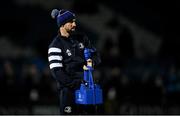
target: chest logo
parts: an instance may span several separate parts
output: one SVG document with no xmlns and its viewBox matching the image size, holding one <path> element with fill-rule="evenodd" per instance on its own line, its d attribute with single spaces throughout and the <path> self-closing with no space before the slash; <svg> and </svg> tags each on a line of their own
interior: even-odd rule
<svg viewBox="0 0 180 116">
<path fill-rule="evenodd" d="M 67 49 L 66 52 L 68 55 L 69 56 L 71 56 L 72 55 L 69 49 Z"/>
<path fill-rule="evenodd" d="M 79 43 L 79 47 L 80 49 L 84 49 L 84 47 L 83 43 Z"/>
</svg>

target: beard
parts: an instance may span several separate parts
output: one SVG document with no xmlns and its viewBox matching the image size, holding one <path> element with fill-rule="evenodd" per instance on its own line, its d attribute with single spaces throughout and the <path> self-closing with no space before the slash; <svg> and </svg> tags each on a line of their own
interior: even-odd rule
<svg viewBox="0 0 180 116">
<path fill-rule="evenodd" d="M 72 31 L 70 32 L 75 32 L 76 29 L 74 28 L 70 30 Z"/>
<path fill-rule="evenodd" d="M 71 31 L 73 31 L 73 33 L 76 29 L 76 27 L 72 27 Z"/>
<path fill-rule="evenodd" d="M 75 27 L 73 28 L 69 30 L 68 29 L 68 33 L 72 34 L 73 33 L 76 31 Z"/>
</svg>

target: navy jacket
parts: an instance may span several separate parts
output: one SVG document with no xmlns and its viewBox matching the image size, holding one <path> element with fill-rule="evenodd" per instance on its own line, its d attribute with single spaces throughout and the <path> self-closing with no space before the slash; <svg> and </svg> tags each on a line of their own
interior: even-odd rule
<svg viewBox="0 0 180 116">
<path fill-rule="evenodd" d="M 60 86 L 58 87 L 62 88 L 64 87 L 75 88 L 79 87 L 83 80 L 83 65 L 87 63 L 86 62 L 84 58 L 84 54 L 83 52 L 85 47 L 95 49 L 91 44 L 87 37 L 81 34 L 73 34 L 68 38 L 61 36 L 60 35 L 56 36 L 49 46 L 48 53 L 49 66 L 53 77 L 59 84 Z M 95 67 L 96 66 L 101 62 L 101 60 L 98 52 L 96 51 L 94 54 L 93 52 L 92 59 Z"/>
</svg>

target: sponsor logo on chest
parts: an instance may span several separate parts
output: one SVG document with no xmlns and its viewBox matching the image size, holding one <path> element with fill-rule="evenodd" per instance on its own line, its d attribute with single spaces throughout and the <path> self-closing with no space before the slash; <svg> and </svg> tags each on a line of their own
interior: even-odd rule
<svg viewBox="0 0 180 116">
<path fill-rule="evenodd" d="M 68 49 L 67 48 L 66 52 L 68 56 L 71 56 L 72 54 L 70 50 Z"/>
</svg>

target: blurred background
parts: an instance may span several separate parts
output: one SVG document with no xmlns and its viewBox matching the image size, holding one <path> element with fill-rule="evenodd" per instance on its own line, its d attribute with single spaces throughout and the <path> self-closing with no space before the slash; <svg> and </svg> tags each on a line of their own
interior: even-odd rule
<svg viewBox="0 0 180 116">
<path fill-rule="evenodd" d="M 52 9 L 56 8 L 61 9 L 67 9 L 76 13 L 77 19 L 77 29 L 87 34 L 89 38 L 99 51 L 102 59 L 102 64 L 95 70 L 94 75 L 96 81 L 100 84 L 103 89 L 104 101 L 102 114 L 180 114 L 180 45 L 180 36 L 178 27 L 179 3 L 175 0 L 165 2 L 155 1 L 149 0 L 147 1 L 139 0 L 54 0 L 1 0 L 0 5 L 0 90 L 0 114 L 59 114 L 58 105 L 58 101 L 56 91 L 56 84 L 51 77 L 49 70 L 47 56 L 48 46 L 57 33 L 57 29 L 56 21 L 51 18 L 50 14 Z"/>
</svg>

